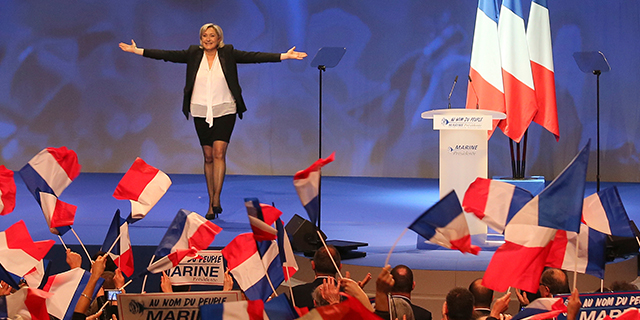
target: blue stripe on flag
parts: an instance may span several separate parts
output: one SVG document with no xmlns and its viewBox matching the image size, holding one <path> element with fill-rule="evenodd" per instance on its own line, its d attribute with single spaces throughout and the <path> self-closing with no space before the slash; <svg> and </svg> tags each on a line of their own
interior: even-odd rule
<svg viewBox="0 0 640 320">
<path fill-rule="evenodd" d="M 174 246 L 175 246 L 181 237 L 185 227 L 186 223 L 187 215 L 189 214 L 185 209 L 180 209 L 176 215 L 174 219 L 168 228 L 166 232 L 154 254 L 156 258 L 163 257 L 169 254 Z"/>
<path fill-rule="evenodd" d="M 629 224 L 629 219 L 618 192 L 617 187 L 614 186 L 598 192 L 598 196 L 603 207 L 607 215 L 607 218 L 609 222 L 609 227 L 612 235 L 623 237 L 633 237 L 635 236 Z"/>
<path fill-rule="evenodd" d="M 499 18 L 498 4 L 497 0 L 479 0 L 478 4 L 478 8 L 488 17 L 496 22 L 497 25 Z"/>
<path fill-rule="evenodd" d="M 588 247 L 588 260 L 587 267 L 585 273 L 599 278 L 604 280 L 605 264 L 605 255 L 606 241 L 607 235 L 591 228 L 588 229 L 589 234 Z"/>
<path fill-rule="evenodd" d="M 264 306 L 264 310 L 267 315 L 270 319 L 289 320 L 298 319 L 299 317 L 293 308 L 291 303 L 285 294 L 279 295 L 266 302 Z"/>
<path fill-rule="evenodd" d="M 317 225 L 318 218 L 319 214 L 319 201 L 317 196 L 312 199 L 308 203 L 304 205 L 304 207 L 309 217 L 309 219 L 312 223 L 313 225 Z"/>
<path fill-rule="evenodd" d="M 55 195 L 54 191 L 52 189 L 42 177 L 40 174 L 35 171 L 31 165 L 27 164 L 19 171 L 19 173 L 23 180 L 26 186 L 37 201 L 41 206 L 39 193 L 42 192 L 49 193 Z"/>
<path fill-rule="evenodd" d="M 523 11 L 522 7 L 521 0 L 505 0 L 502 2 L 502 6 L 506 7 L 514 13 L 524 20 L 523 15 Z"/>
<path fill-rule="evenodd" d="M 206 305 L 201 305 L 200 308 L 200 316 L 201 320 L 219 320 L 223 319 L 224 305 L 225 304 L 208 304 Z"/>
<path fill-rule="evenodd" d="M 539 5 L 544 7 L 548 9 L 547 0 L 532 0 L 532 2 L 537 3 Z"/>
</svg>

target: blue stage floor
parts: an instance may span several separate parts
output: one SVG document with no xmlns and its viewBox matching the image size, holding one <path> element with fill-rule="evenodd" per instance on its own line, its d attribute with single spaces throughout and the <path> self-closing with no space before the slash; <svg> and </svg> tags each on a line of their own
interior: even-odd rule
<svg viewBox="0 0 640 320">
<path fill-rule="evenodd" d="M 433 179 L 346 177 L 322 177 L 322 214 L 321 227 L 329 239 L 367 242 L 368 246 L 359 250 L 367 252 L 367 257 L 349 260 L 349 264 L 381 267 L 391 246 L 404 229 L 418 216 L 438 200 L 438 181 Z M 290 176 L 259 176 L 231 175 L 226 178 L 222 197 L 223 214 L 213 222 L 224 228 L 211 246 L 223 247 L 238 234 L 251 231 L 243 201 L 244 197 L 256 197 L 263 203 L 272 203 L 283 212 L 282 221 L 288 222 L 295 213 L 306 218 L 306 213 L 301 205 Z M 83 173 L 59 196 L 61 200 L 78 206 L 74 228 L 85 245 L 101 245 L 115 210 L 120 209 L 123 215 L 129 214 L 130 202 L 113 199 L 112 193 L 123 174 Z M 178 210 L 182 208 L 204 214 L 208 203 L 204 178 L 200 175 L 181 175 L 170 175 L 173 183 L 166 194 L 144 219 L 130 227 L 132 246 L 156 246 Z M 409 231 L 400 241 L 391 258 L 391 265 L 402 263 L 416 269 L 435 270 L 459 270 L 476 271 L 485 270 L 493 252 L 482 252 L 478 257 L 449 250 L 416 250 L 416 233 Z M 34 240 L 55 239 L 58 244 L 58 239 L 48 231 L 42 212 L 16 173 L 17 195 L 16 208 L 13 213 L 0 218 L 0 229 L 3 230 L 21 218 L 25 221 Z M 640 184 L 624 183 L 602 183 L 601 188 L 617 185 L 624 204 L 631 219 L 637 221 L 640 215 L 638 195 L 640 191 Z M 79 244 L 70 231 L 63 237 L 66 244 Z M 586 194 L 595 193 L 595 183 L 588 183 Z"/>
</svg>

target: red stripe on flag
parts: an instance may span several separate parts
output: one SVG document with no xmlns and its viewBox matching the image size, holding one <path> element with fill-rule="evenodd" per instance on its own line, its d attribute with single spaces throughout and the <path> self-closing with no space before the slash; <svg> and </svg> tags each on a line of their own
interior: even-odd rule
<svg viewBox="0 0 640 320">
<path fill-rule="evenodd" d="M 16 187 L 14 179 L 14 172 L 7 169 L 4 165 L 0 165 L 0 215 L 5 215 L 12 212 L 15 208 Z"/>
<path fill-rule="evenodd" d="M 76 211 L 77 210 L 77 206 L 56 199 L 56 205 L 53 213 L 51 216 L 50 224 L 50 228 L 54 228 L 68 226 L 73 225 Z"/>
<path fill-rule="evenodd" d="M 264 302 L 261 300 L 248 300 L 247 303 L 247 311 L 250 320 L 260 320 L 264 319 Z"/>
<path fill-rule="evenodd" d="M 458 250 L 464 253 L 467 252 L 476 255 L 480 252 L 480 247 L 473 245 L 471 245 L 471 237 L 470 235 L 466 235 L 459 239 L 451 240 L 450 241 L 451 245 L 451 249 Z"/>
<path fill-rule="evenodd" d="M 505 95 L 505 102 L 507 118 L 499 122 L 499 126 L 505 135 L 519 143 L 537 111 L 536 99 L 534 90 L 521 82 L 511 74 L 503 70 L 503 76 Z"/>
<path fill-rule="evenodd" d="M 237 236 L 226 246 L 222 249 L 222 253 L 224 257 L 227 261 L 227 266 L 229 270 L 235 269 L 239 265 L 248 259 L 257 252 L 257 246 L 255 241 L 253 237 L 253 233 L 244 233 Z"/>
<path fill-rule="evenodd" d="M 526 247 L 508 241 L 500 247 L 495 252 L 487 268 L 483 277 L 482 285 L 497 291 L 504 292 L 510 287 L 518 288 L 533 293 L 537 292 L 539 286 L 539 282 L 550 247 Z"/>
<path fill-rule="evenodd" d="M 74 180 L 80 173 L 81 169 L 81 165 L 78 163 L 78 159 L 76 153 L 72 150 L 68 149 L 64 146 L 59 148 L 46 148 L 49 153 L 51 154 L 61 167 L 66 173 L 70 180 Z"/>
<path fill-rule="evenodd" d="M 188 242 L 189 248 L 194 248 L 194 247 L 198 250 L 202 250 L 207 249 L 210 244 L 214 241 L 215 237 L 222 229 L 222 228 L 209 221 L 207 221 L 200 225 L 191 237 L 189 237 Z"/>
<path fill-rule="evenodd" d="M 333 152 L 330 156 L 324 159 L 319 159 L 306 169 L 297 172 L 294 176 L 294 180 L 303 179 L 307 178 L 310 173 L 316 171 L 317 171 L 325 165 L 335 160 L 335 152 Z"/>
<path fill-rule="evenodd" d="M 136 158 L 136 159 L 130 168 L 119 182 L 113 195 L 116 199 L 123 200 L 131 200 L 138 201 L 139 197 L 148 184 L 155 178 L 159 170 L 152 166 L 148 165 L 145 161 L 140 158 Z"/>
<path fill-rule="evenodd" d="M 536 95 L 538 106 L 538 110 L 533 120 L 535 122 L 541 125 L 555 136 L 557 141 L 559 138 L 559 129 L 557 109 L 554 72 L 537 63 L 532 61 L 531 63 Z"/>
<path fill-rule="evenodd" d="M 10 249 L 20 249 L 37 260 L 41 260 L 49 251 L 55 242 L 52 240 L 46 240 L 35 242 L 34 243 L 23 220 L 20 220 L 4 231 L 6 238 L 7 247 Z"/>
<path fill-rule="evenodd" d="M 24 302 L 31 316 L 31 320 L 46 320 L 50 319 L 46 305 L 46 299 L 52 296 L 53 294 L 38 289 L 28 288 L 27 296 Z"/>
<path fill-rule="evenodd" d="M 491 179 L 477 178 L 468 188 L 464 196 L 462 205 L 465 212 L 473 213 L 477 217 L 482 220 L 485 216 L 484 212 L 487 204 L 489 194 Z"/>
<path fill-rule="evenodd" d="M 550 244 L 551 248 L 546 260 L 546 266 L 560 269 L 562 267 L 566 252 L 566 249 L 568 242 L 567 232 L 564 230 L 557 230 L 554 238 Z"/>
</svg>

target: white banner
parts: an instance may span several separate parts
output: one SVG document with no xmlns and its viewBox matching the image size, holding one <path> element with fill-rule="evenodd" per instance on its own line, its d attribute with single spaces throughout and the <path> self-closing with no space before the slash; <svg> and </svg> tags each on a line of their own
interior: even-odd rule
<svg viewBox="0 0 640 320">
<path fill-rule="evenodd" d="M 198 253 L 204 259 L 190 259 L 184 260 L 177 266 L 168 270 L 167 273 L 170 276 L 172 285 L 218 285 L 222 286 L 224 281 L 224 270 L 223 257 L 220 250 L 203 250 Z"/>
<path fill-rule="evenodd" d="M 455 115 L 433 115 L 433 128 L 436 130 L 492 130 L 492 117 L 489 115 L 469 115 L 461 114 Z"/>
<path fill-rule="evenodd" d="M 200 320 L 199 306 L 210 304 L 218 304 L 226 302 L 239 301 L 241 296 L 241 291 L 194 291 L 192 292 L 164 293 L 130 294 L 122 294 L 118 295 L 118 306 L 119 320 L 162 320 L 171 319 Z"/>
</svg>

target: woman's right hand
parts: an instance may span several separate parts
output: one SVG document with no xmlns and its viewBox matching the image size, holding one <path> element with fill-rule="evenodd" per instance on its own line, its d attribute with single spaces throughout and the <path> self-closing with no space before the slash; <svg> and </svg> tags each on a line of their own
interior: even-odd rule
<svg viewBox="0 0 640 320">
<path fill-rule="evenodd" d="M 119 43 L 119 47 L 124 51 L 127 52 L 129 52 L 141 55 L 143 51 L 143 49 L 138 48 L 134 40 L 132 38 L 131 43 L 132 44 L 127 44 L 123 42 Z"/>
</svg>

